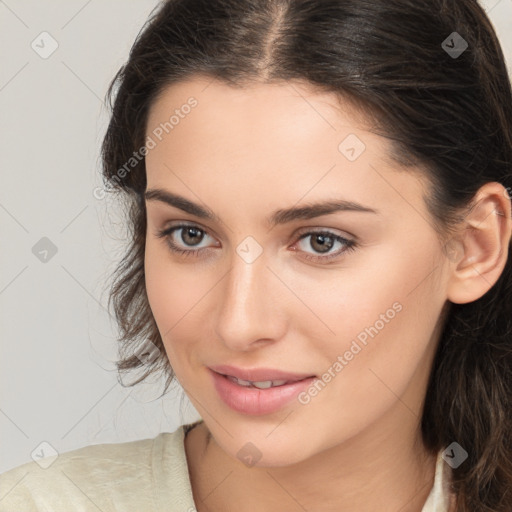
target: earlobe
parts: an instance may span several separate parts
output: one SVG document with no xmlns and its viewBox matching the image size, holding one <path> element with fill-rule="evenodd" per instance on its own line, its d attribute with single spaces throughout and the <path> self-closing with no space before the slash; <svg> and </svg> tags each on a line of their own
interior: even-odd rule
<svg viewBox="0 0 512 512">
<path fill-rule="evenodd" d="M 485 294 L 497 281 L 503 270 L 507 260 L 512 228 L 511 209 L 511 202 L 506 190 L 500 183 L 492 182 L 484 184 L 478 191 L 471 206 L 466 215 L 459 232 L 452 246 L 458 246 L 459 251 L 452 251 L 457 257 L 451 257 L 451 274 L 449 282 L 447 299 L 452 302 L 461 304 L 475 301 Z"/>
</svg>

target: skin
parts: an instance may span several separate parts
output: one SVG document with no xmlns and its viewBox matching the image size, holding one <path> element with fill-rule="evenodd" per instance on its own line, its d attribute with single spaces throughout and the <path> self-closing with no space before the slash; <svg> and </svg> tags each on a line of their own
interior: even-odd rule
<svg viewBox="0 0 512 512">
<path fill-rule="evenodd" d="M 450 243 L 450 257 L 433 228 L 424 200 L 428 183 L 419 169 L 404 170 L 390 160 L 388 140 L 372 133 L 364 120 L 347 102 L 302 83 L 258 84 L 239 90 L 199 76 L 167 88 L 150 109 L 147 134 L 193 96 L 199 102 L 146 156 L 148 190 L 161 187 L 210 209 L 220 218 L 220 222 L 205 220 L 157 200 L 146 200 L 148 218 L 145 263 L 147 295 L 168 356 L 177 378 L 204 421 L 187 435 L 185 445 L 194 497 L 198 511 L 380 511 L 420 512 L 433 484 L 436 456 L 425 451 L 421 441 L 419 423 L 429 374 L 439 338 L 442 314 L 451 302 L 471 302 L 484 294 L 497 280 L 505 264 L 511 232 L 510 201 L 501 184 L 490 183 L 479 189 L 478 202 Z M 252 417 L 234 411 L 222 402 L 212 385 L 207 366 L 226 363 L 241 367 L 267 367 L 322 376 L 349 347 L 358 334 L 373 325 L 396 301 L 403 307 L 306 406 L 295 401 L 273 414 Z M 275 210 L 322 200 L 342 198 L 376 209 L 379 213 L 339 212 L 268 228 L 265 219 Z M 203 230 L 195 244 L 207 250 L 197 257 L 174 254 L 157 232 L 182 220 Z M 358 242 L 358 246 L 327 263 L 307 261 L 304 255 L 323 256 L 313 234 L 300 240 L 301 234 L 323 229 Z M 367 148 L 355 161 L 349 161 L 337 148 L 349 133 L 357 135 Z M 236 248 L 249 235 L 262 247 L 263 253 L 250 265 L 236 253 Z M 248 441 L 255 445 L 262 456 L 254 466 L 246 466 L 236 455 Z M 199 249 L 178 228 L 171 237 L 181 249 Z M 344 249 L 335 241 L 329 255 Z"/>
</svg>

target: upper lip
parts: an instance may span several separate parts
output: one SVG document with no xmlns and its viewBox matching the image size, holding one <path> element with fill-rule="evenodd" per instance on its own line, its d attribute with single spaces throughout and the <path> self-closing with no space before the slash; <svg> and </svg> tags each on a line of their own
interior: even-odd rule
<svg viewBox="0 0 512 512">
<path fill-rule="evenodd" d="M 310 377 L 315 377 L 311 374 L 300 374 L 282 371 L 277 369 L 265 368 L 257 368 L 245 369 L 227 365 L 217 365 L 208 367 L 215 372 L 221 374 L 235 377 L 239 379 L 254 382 L 283 380 L 289 382 L 298 381 Z"/>
</svg>

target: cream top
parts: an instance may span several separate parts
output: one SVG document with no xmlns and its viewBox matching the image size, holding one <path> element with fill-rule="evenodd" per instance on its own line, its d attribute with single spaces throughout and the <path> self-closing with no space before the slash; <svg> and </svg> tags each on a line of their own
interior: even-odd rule
<svg viewBox="0 0 512 512">
<path fill-rule="evenodd" d="M 199 422 L 178 427 L 173 433 L 163 432 L 153 438 L 121 443 L 91 445 L 61 454 L 44 470 L 44 459 L 23 464 L 0 475 L 0 512 L 161 512 L 196 512 L 189 475 L 184 443 L 185 433 Z M 437 461 L 434 484 L 421 512 L 448 512 L 448 470 L 440 452 Z"/>
</svg>

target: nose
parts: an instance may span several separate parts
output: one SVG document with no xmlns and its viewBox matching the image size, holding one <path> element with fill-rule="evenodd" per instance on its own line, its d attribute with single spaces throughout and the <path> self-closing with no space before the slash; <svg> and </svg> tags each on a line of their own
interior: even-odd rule
<svg viewBox="0 0 512 512">
<path fill-rule="evenodd" d="M 248 263 L 234 251 L 231 263 L 231 269 L 225 276 L 218 288 L 219 298 L 216 327 L 218 338 L 230 349 L 234 351 L 249 351 L 267 344 L 272 343 L 284 336 L 286 328 L 286 320 L 284 304 L 291 302 L 289 296 L 287 301 L 285 296 L 286 288 L 270 268 L 264 251 L 253 263 Z"/>
</svg>

